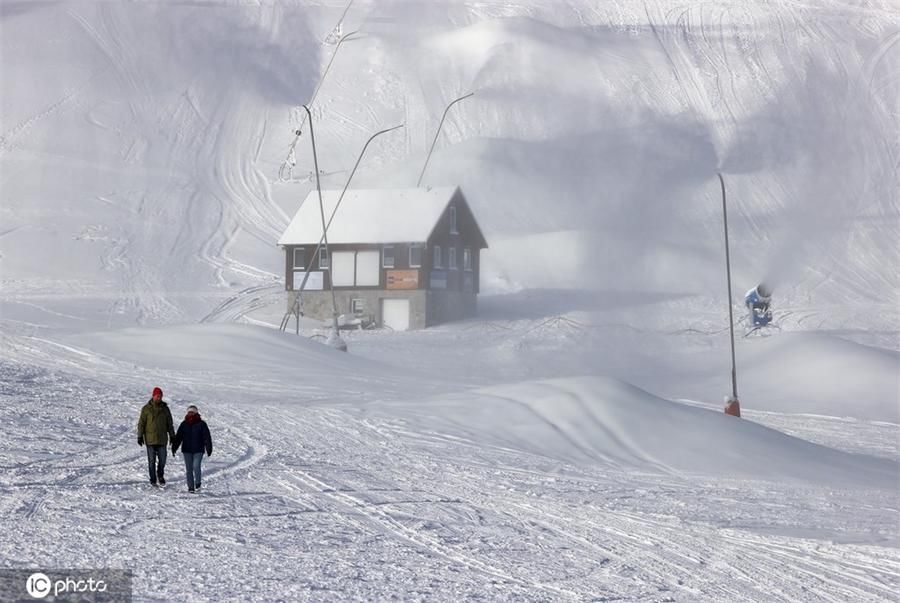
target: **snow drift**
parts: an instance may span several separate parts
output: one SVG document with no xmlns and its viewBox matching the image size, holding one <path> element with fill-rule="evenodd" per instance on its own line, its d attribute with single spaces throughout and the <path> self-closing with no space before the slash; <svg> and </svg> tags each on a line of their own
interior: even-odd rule
<svg viewBox="0 0 900 603">
<path fill-rule="evenodd" d="M 525 453 L 549 457 L 565 463 L 600 465 L 616 471 L 627 470 L 673 474 L 696 474 L 723 479 L 795 480 L 837 485 L 850 483 L 878 488 L 896 489 L 900 464 L 889 460 L 841 452 L 798 439 L 747 420 L 736 419 L 717 412 L 667 401 L 623 382 L 607 378 L 579 378 L 509 384 L 412 404 L 395 403 L 386 405 L 419 428 Z"/>
</svg>

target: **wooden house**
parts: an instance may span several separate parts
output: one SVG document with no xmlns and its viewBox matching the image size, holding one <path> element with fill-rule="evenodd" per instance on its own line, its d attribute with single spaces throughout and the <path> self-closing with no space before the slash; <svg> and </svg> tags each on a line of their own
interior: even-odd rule
<svg viewBox="0 0 900 603">
<path fill-rule="evenodd" d="M 328 247 L 316 249 L 324 233 L 317 190 L 311 191 L 278 241 L 285 251 L 285 279 L 288 309 L 293 307 L 302 282 L 306 279 L 301 298 L 304 315 L 324 319 L 332 318 L 332 287 L 339 314 L 366 318 L 378 325 L 398 330 L 417 329 L 475 315 L 479 290 L 480 250 L 487 248 L 487 243 L 460 188 L 428 188 L 407 189 L 371 189 L 346 191 L 328 228 Z M 322 191 L 326 222 L 335 210 L 341 190 Z"/>
</svg>

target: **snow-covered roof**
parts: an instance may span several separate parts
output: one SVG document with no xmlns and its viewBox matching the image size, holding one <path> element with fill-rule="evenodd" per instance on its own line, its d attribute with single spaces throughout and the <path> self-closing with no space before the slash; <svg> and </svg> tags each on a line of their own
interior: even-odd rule
<svg viewBox="0 0 900 603">
<path fill-rule="evenodd" d="M 458 188 L 454 187 L 429 188 L 403 189 L 363 189 L 347 190 L 331 223 L 328 227 L 328 244 L 378 244 L 402 242 L 425 242 L 431 233 Z M 318 192 L 314 189 L 308 195 L 278 241 L 279 245 L 317 244 L 322 236 L 322 220 L 318 200 Z M 322 190 L 326 222 L 331 215 L 341 194 L 341 190 Z"/>
</svg>

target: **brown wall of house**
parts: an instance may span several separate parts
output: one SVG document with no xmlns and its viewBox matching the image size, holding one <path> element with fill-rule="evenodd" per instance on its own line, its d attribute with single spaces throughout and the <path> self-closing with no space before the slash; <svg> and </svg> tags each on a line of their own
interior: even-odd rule
<svg viewBox="0 0 900 603">
<path fill-rule="evenodd" d="M 433 231 L 428 241 L 427 259 L 428 275 L 426 285 L 429 289 L 473 293 L 477 294 L 480 289 L 479 279 L 480 271 L 480 246 L 482 242 L 476 222 L 461 194 L 457 191 Z M 431 272 L 435 270 L 446 273 L 446 288 L 431 285 Z M 472 254 L 472 271 L 464 270 L 464 254 L 463 249 L 468 247 Z M 451 232 L 450 207 L 455 207 L 457 216 L 457 233 Z M 435 246 L 441 246 L 441 267 L 433 266 Z M 449 250 L 452 246 L 456 251 L 456 269 L 449 268 Z"/>
<path fill-rule="evenodd" d="M 477 296 L 473 293 L 466 293 L 455 291 L 427 291 L 427 309 L 425 325 L 426 327 L 438 324 L 475 317 L 477 313 Z"/>
<path fill-rule="evenodd" d="M 417 270 L 418 289 L 440 288 L 431 286 L 431 270 L 440 270 L 446 272 L 447 291 L 462 291 L 478 294 L 479 288 L 480 249 L 466 242 L 465 236 L 446 234 L 440 237 L 436 235 L 428 245 L 422 247 L 422 267 L 411 267 L 409 261 L 409 248 L 414 244 L 406 243 L 392 245 L 394 252 L 394 268 L 384 268 L 383 245 L 363 246 L 335 245 L 330 247 L 331 251 L 378 250 L 381 255 L 380 285 L 376 287 L 337 287 L 338 291 L 342 289 L 371 289 L 376 290 L 388 288 L 388 272 L 392 270 Z M 294 272 L 301 270 L 293 267 L 294 246 L 285 246 L 285 290 L 291 291 L 300 286 L 300 282 L 294 283 Z M 440 244 L 442 251 L 442 268 L 433 268 L 433 247 Z M 448 253 L 451 245 L 456 246 L 457 260 L 457 267 L 454 271 L 448 267 Z M 464 256 L 463 249 L 468 245 L 472 255 L 472 270 L 468 271 L 464 269 Z M 330 273 L 327 269 L 323 271 L 324 290 L 330 289 Z M 317 257 L 310 270 L 320 271 Z M 309 254 L 313 248 L 306 250 Z"/>
<path fill-rule="evenodd" d="M 294 249 L 302 247 L 305 251 L 305 263 L 309 266 L 310 257 L 315 249 L 316 245 L 303 246 L 297 245 L 284 246 L 285 254 L 285 287 L 287 291 L 293 291 L 295 284 L 293 279 L 294 271 L 302 271 L 306 268 L 293 268 Z M 328 270 L 324 270 L 323 280 L 326 291 L 330 286 L 330 275 Z M 319 271 L 319 261 L 317 254 L 310 268 L 310 272 Z M 299 287 L 301 283 L 297 282 L 295 286 Z"/>
</svg>

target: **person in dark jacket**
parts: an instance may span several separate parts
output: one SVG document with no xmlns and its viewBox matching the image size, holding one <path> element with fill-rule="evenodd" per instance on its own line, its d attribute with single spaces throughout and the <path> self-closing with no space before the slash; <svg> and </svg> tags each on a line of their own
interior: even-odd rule
<svg viewBox="0 0 900 603">
<path fill-rule="evenodd" d="M 204 450 L 209 457 L 212 452 L 212 444 L 210 432 L 207 423 L 202 419 L 196 406 L 192 405 L 187 408 L 187 412 L 172 441 L 172 451 L 174 455 L 181 445 L 185 463 L 188 491 L 193 493 L 201 489 L 201 466 Z"/>
<path fill-rule="evenodd" d="M 146 445 L 150 483 L 154 485 L 165 485 L 165 479 L 164 475 L 168 438 L 174 436 L 173 419 L 167 404 L 162 400 L 163 392 L 159 387 L 155 387 L 152 392 L 152 397 L 142 409 L 137 427 L 138 445 L 142 446 Z"/>
</svg>

